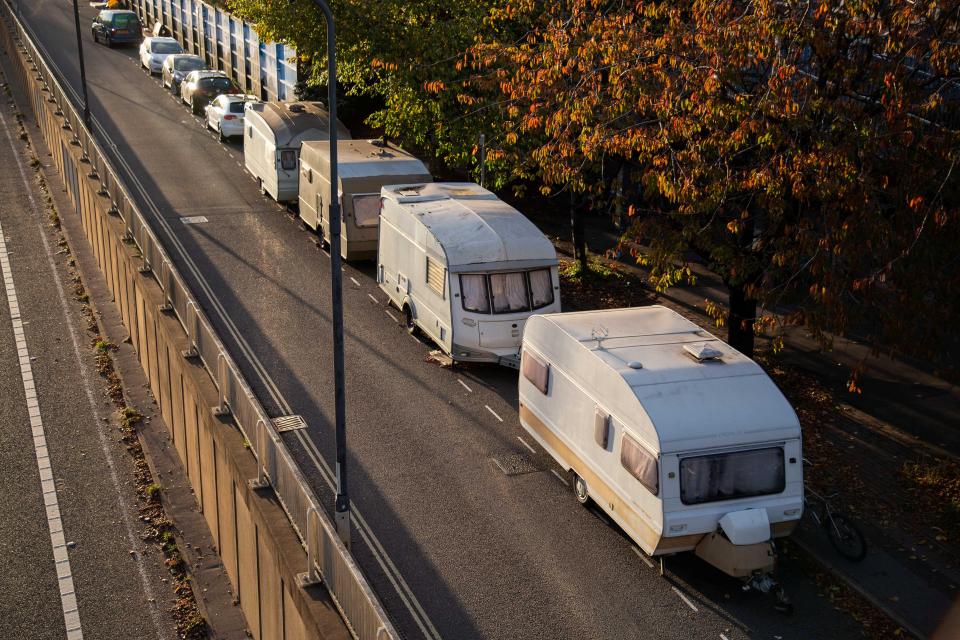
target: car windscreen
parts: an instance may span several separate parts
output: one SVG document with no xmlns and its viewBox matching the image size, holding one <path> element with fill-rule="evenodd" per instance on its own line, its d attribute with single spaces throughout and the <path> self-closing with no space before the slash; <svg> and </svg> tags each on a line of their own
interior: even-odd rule
<svg viewBox="0 0 960 640">
<path fill-rule="evenodd" d="M 236 114 L 243 114 L 244 112 L 245 103 L 241 101 L 233 101 L 229 103 L 229 112 Z"/>
<path fill-rule="evenodd" d="M 178 43 L 168 42 L 155 42 L 151 44 L 151 53 L 158 54 L 173 54 L 180 53 L 183 51 Z"/>
<path fill-rule="evenodd" d="M 784 455 L 781 446 L 761 449 L 682 458 L 680 462 L 680 479 L 681 501 L 688 505 L 781 493 L 785 487 Z"/>
<path fill-rule="evenodd" d="M 177 59 L 174 64 L 176 70 L 185 72 L 202 69 L 206 66 L 202 59 L 194 58 L 183 58 L 181 59 Z"/>
<path fill-rule="evenodd" d="M 198 86 L 204 90 L 216 93 L 223 93 L 229 91 L 232 87 L 231 81 L 227 78 L 204 78 L 199 81 Z"/>
</svg>

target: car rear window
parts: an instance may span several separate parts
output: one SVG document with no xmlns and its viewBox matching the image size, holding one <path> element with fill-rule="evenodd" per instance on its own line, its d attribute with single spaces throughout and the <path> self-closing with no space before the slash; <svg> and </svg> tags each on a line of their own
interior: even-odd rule
<svg viewBox="0 0 960 640">
<path fill-rule="evenodd" d="M 180 71 L 189 71 L 202 69 L 206 66 L 202 59 L 195 58 L 183 58 L 175 61 L 175 68 Z"/>
<path fill-rule="evenodd" d="M 135 15 L 129 14 L 114 14 L 111 19 L 110 22 L 113 26 L 122 28 L 132 26 L 138 23 L 138 20 Z"/>
<path fill-rule="evenodd" d="M 178 43 L 168 42 L 155 42 L 151 44 L 151 52 L 159 54 L 175 54 L 183 51 Z"/>
<path fill-rule="evenodd" d="M 238 114 L 242 114 L 244 111 L 245 102 L 241 101 L 232 101 L 229 105 L 229 109 L 230 113 Z"/>
<path fill-rule="evenodd" d="M 200 80 L 199 86 L 207 90 L 213 90 L 222 93 L 229 91 L 232 87 L 231 81 L 227 78 L 205 78 Z"/>
</svg>

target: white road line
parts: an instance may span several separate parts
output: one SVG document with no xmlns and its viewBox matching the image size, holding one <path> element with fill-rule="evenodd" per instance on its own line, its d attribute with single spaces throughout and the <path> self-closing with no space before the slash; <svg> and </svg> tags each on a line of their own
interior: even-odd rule
<svg viewBox="0 0 960 640">
<path fill-rule="evenodd" d="M 420 603 L 358 509 L 354 507 L 351 510 L 351 518 L 374 557 L 424 636 L 433 640 L 443 640 Z M 328 464 L 322 457 L 313 441 L 301 430 L 297 430 L 296 435 L 330 490 L 334 490 L 333 474 Z"/>
<path fill-rule="evenodd" d="M 672 587 L 673 591 L 682 599 L 685 604 L 691 608 L 694 612 L 698 612 L 698 610 L 691 600 L 678 589 L 676 587 Z"/>
<path fill-rule="evenodd" d="M 138 178 L 98 120 L 93 116 L 92 121 L 102 137 L 115 152 L 115 158 L 125 170 L 126 176 L 138 191 L 157 222 L 166 233 L 167 237 L 181 256 L 187 267 L 194 274 L 197 283 L 207 296 L 214 310 L 261 381 L 270 397 L 285 414 L 293 413 L 293 409 L 283 396 L 272 377 L 227 313 L 193 260 L 166 221 Z M 411 590 L 356 506 L 350 511 L 366 544 L 385 573 L 414 620 L 425 636 L 437 640 L 441 637 Z M 297 436 L 329 487 L 333 488 L 333 473 L 321 456 L 312 439 L 301 431 L 297 431 Z M 81 103 L 79 95 L 73 84 L 63 84 L 63 88 L 71 93 L 75 105 Z M 37 43 L 44 53 L 48 64 L 64 76 L 42 43 Z"/>
<path fill-rule="evenodd" d="M 373 295 L 368 293 L 367 295 L 374 303 L 379 304 L 380 304 L 380 300 L 379 302 Z"/>
<path fill-rule="evenodd" d="M 80 339 L 73 324 L 70 320 L 70 308 L 62 281 L 53 259 L 53 253 L 45 234 L 41 231 L 40 235 L 45 251 L 48 264 L 54 276 L 61 307 L 71 338 L 77 369 L 80 373 L 87 399 L 93 415 L 97 415 L 97 402 L 87 369 L 83 365 L 83 360 L 80 349 Z M 158 639 L 165 640 L 169 637 L 165 626 L 161 621 L 161 614 L 157 604 L 157 599 L 142 560 L 142 556 L 138 554 L 136 563 L 142 586 L 150 608 L 152 620 Z M 9 145 L 13 153 L 34 215 L 39 219 L 42 215 L 39 207 L 33 195 L 23 162 L 17 151 L 4 115 L 0 111 L 0 120 Z M 110 454 L 110 446 L 103 431 L 96 429 L 100 445 L 107 463 L 111 479 L 119 506 L 123 504 L 123 496 L 118 474 L 113 460 Z M 139 540 L 127 509 L 120 508 L 130 548 L 137 548 Z M 28 324 L 25 320 L 20 324 Z"/>
<path fill-rule="evenodd" d="M 395 316 L 390 311 L 385 309 L 385 313 L 395 322 L 399 323 L 399 319 Z"/>
<path fill-rule="evenodd" d="M 561 474 L 556 471 L 555 469 L 551 469 L 551 473 L 562 483 L 569 488 L 569 484 L 567 480 L 563 478 Z"/>
<path fill-rule="evenodd" d="M 458 378 L 457 380 L 467 391 L 472 393 L 472 389 L 465 383 L 460 379 Z"/>
<path fill-rule="evenodd" d="M 521 437 L 517 435 L 517 438 L 531 453 L 536 454 L 536 450 Z"/>
<path fill-rule="evenodd" d="M 502 418 L 488 405 L 485 405 L 485 407 L 498 421 L 503 422 L 504 422 Z"/>
<path fill-rule="evenodd" d="M 19 365 L 33 439 L 43 498 L 58 582 L 67 640 L 82 640 L 83 635 L 70 563 L 59 506 L 58 495 L 48 451 L 44 428 L 40 412 L 28 348 L 26 343 L 17 295 L 10 267 L 5 235 L 0 224 L 0 274 L 4 282 L 8 310 L 11 320 L 16 345 L 19 356 Z"/>
<path fill-rule="evenodd" d="M 631 547 L 632 551 L 650 568 L 654 568 L 653 562 L 647 557 L 645 553 L 636 547 Z"/>
<path fill-rule="evenodd" d="M 720 633 L 720 639 L 723 640 L 730 640 L 722 633 Z"/>
<path fill-rule="evenodd" d="M 362 286 L 361 285 L 355 278 L 351 277 L 350 278 L 350 279 L 358 288 Z"/>
</svg>

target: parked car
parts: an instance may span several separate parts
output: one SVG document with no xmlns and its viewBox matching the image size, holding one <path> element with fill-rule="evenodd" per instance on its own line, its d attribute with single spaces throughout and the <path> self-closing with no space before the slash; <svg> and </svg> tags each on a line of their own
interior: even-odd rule
<svg viewBox="0 0 960 640">
<path fill-rule="evenodd" d="M 222 141 L 229 137 L 243 136 L 245 119 L 244 115 L 248 105 L 260 101 L 255 95 L 235 94 L 225 94 L 217 97 L 205 108 L 207 127 L 218 133 L 218 137 Z"/>
<path fill-rule="evenodd" d="M 208 66 L 204 60 L 198 56 L 190 54 L 175 54 L 169 56 L 164 60 L 161 71 L 163 87 L 170 89 L 174 94 L 179 95 L 181 82 L 191 71 L 207 70 Z"/>
<path fill-rule="evenodd" d="M 239 93 L 239 88 L 223 71 L 205 70 L 190 72 L 181 84 L 180 89 L 181 100 L 191 107 L 191 111 L 196 115 L 201 114 L 203 110 L 213 99 L 222 94 Z"/>
<path fill-rule="evenodd" d="M 184 51 L 181 45 L 175 39 L 167 37 L 146 37 L 140 45 L 139 54 L 141 66 L 145 68 L 150 74 L 162 73 L 163 64 L 168 56 L 178 54 L 182 54 Z"/>
<path fill-rule="evenodd" d="M 92 35 L 95 42 L 102 42 L 110 48 L 115 44 L 124 44 L 139 43 L 142 38 L 142 30 L 140 20 L 134 12 L 125 10 L 102 10 L 94 20 L 91 27 Z"/>
</svg>

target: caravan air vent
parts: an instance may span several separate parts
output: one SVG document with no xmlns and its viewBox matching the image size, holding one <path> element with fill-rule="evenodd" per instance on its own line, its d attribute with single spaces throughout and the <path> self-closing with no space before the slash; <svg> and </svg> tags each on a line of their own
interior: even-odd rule
<svg viewBox="0 0 960 640">
<path fill-rule="evenodd" d="M 696 344 L 687 344 L 683 346 L 684 350 L 699 362 L 708 361 L 720 361 L 724 353 L 704 343 L 698 343 Z"/>
<path fill-rule="evenodd" d="M 639 361 L 634 361 L 627 362 L 627 366 L 632 369 L 638 370 L 643 368 L 643 364 Z"/>
<path fill-rule="evenodd" d="M 298 103 L 292 103 L 287 105 L 288 110 L 294 113 L 301 113 L 305 111 L 304 106 Z"/>
<path fill-rule="evenodd" d="M 403 196 L 415 196 L 420 195 L 420 192 L 424 189 L 425 185 L 415 185 L 413 186 L 405 187 L 398 189 L 398 193 Z"/>
</svg>

